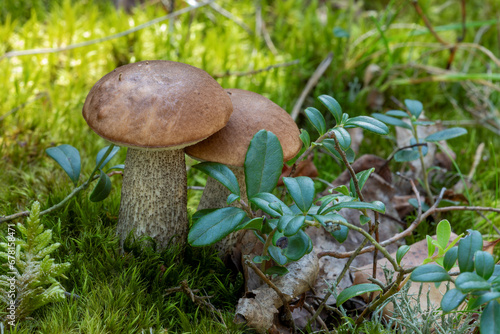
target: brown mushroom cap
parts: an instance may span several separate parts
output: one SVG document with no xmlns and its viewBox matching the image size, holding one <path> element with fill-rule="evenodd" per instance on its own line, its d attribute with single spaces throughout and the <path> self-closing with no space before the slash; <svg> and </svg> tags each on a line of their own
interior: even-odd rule
<svg viewBox="0 0 500 334">
<path fill-rule="evenodd" d="M 156 148 L 166 147 L 181 148 L 204 139 L 224 127 L 232 112 L 231 100 L 218 83 L 205 71 L 189 65 L 172 61 L 155 60 L 139 62 L 122 66 L 107 74 L 96 83 L 87 96 L 83 109 L 83 115 L 89 126 L 100 136 L 119 145 L 133 147 Z"/>
<path fill-rule="evenodd" d="M 233 112 L 227 124 L 224 128 L 208 138 L 186 149 L 186 153 L 195 158 L 207 161 L 217 162 L 234 166 L 243 166 L 247 149 L 253 136 L 262 129 L 270 131 L 278 137 L 282 147 L 285 161 L 292 159 L 300 150 L 302 143 L 299 136 L 300 132 L 295 122 L 288 113 L 272 101 L 257 93 L 239 89 L 225 89 L 231 98 L 233 106 Z"/>
</svg>

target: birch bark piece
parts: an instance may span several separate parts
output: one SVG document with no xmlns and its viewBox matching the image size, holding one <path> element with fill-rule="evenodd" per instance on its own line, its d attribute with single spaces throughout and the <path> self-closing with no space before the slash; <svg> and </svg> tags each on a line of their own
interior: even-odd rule
<svg viewBox="0 0 500 334">
<path fill-rule="evenodd" d="M 101 78 L 91 90 L 86 99 L 82 113 L 89 126 L 100 136 L 117 145 L 129 147 L 123 175 L 122 198 L 117 230 L 122 248 L 125 239 L 132 230 L 136 237 L 147 235 L 156 241 L 159 250 L 166 248 L 170 242 L 180 245 L 185 244 L 188 231 L 186 173 L 184 155 L 184 147 L 197 143 L 221 129 L 228 121 L 233 109 L 230 98 L 218 83 L 204 71 L 189 65 L 170 61 L 154 60 L 129 64 L 118 68 Z"/>
</svg>

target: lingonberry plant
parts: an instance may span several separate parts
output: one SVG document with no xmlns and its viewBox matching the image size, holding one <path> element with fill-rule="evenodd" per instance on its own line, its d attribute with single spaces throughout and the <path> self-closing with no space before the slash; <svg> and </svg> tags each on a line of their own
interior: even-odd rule
<svg viewBox="0 0 500 334">
<path fill-rule="evenodd" d="M 207 162 L 198 164 L 195 167 L 217 180 L 231 192 L 227 199 L 227 205 L 239 200 L 242 208 L 233 207 L 199 210 L 193 217 L 194 222 L 188 236 L 188 242 L 194 246 L 205 246 L 213 244 L 235 231 L 243 229 L 253 230 L 257 237 L 264 245 L 262 254 L 252 260 L 257 263 L 262 263 L 261 268 L 265 268 L 266 261 L 273 260 L 277 265 L 268 269 L 266 273 L 283 274 L 287 272 L 285 265 L 290 262 L 299 260 L 313 249 L 312 241 L 304 230 L 308 226 L 323 227 L 339 242 L 345 241 L 350 228 L 357 229 L 337 212 L 342 208 L 359 209 L 366 219 L 362 219 L 362 223 L 368 223 L 367 209 L 385 213 L 385 205 L 380 200 L 369 203 L 361 200 L 360 192 L 373 169 L 362 171 L 356 175 L 356 181 L 352 180 L 349 187 L 343 186 L 333 189 L 332 194 L 319 199 L 320 205 L 316 205 L 314 183 L 310 177 L 283 177 L 285 189 L 281 200 L 274 193 L 283 165 L 283 155 L 279 139 L 271 132 L 262 129 L 253 137 L 247 152 L 244 166 L 245 170 L 246 193 L 249 203 L 243 202 L 236 177 L 227 166 L 217 163 Z M 324 94 L 318 98 L 332 114 L 336 122 L 335 126 L 328 129 L 324 118 L 320 111 L 314 108 L 307 108 L 304 112 L 319 134 L 319 138 L 311 144 L 309 132 L 302 130 L 301 137 L 306 149 L 297 162 L 303 159 L 316 147 L 322 146 L 346 162 L 354 160 L 354 153 L 350 147 L 352 138 L 346 129 L 358 127 L 379 134 L 388 134 L 388 129 L 385 124 L 371 117 L 363 116 L 349 118 L 335 99 Z M 286 193 L 290 200 L 286 201 Z"/>
</svg>

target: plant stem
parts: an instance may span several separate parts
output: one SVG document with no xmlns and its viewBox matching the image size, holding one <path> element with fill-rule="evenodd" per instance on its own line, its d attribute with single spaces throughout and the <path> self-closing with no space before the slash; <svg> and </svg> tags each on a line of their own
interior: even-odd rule
<svg viewBox="0 0 500 334">
<path fill-rule="evenodd" d="M 274 235 L 277 230 L 277 227 L 275 227 L 269 234 L 267 237 L 266 242 L 265 242 L 262 254 L 262 256 L 267 256 L 268 254 L 268 249 L 271 244 L 272 240 Z M 262 261 L 260 270 L 263 272 L 265 271 L 265 268 L 267 261 Z"/>
<path fill-rule="evenodd" d="M 424 184 L 427 195 L 427 197 L 431 205 L 431 207 L 434 203 L 434 199 L 429 185 L 428 178 L 428 172 L 425 165 L 423 152 L 422 150 L 422 146 L 418 146 L 419 154 L 420 161 L 422 169 L 423 177 Z M 421 143 L 420 142 L 417 129 L 417 125 L 413 124 L 413 121 L 412 124 L 414 131 L 414 135 L 417 143 Z"/>
</svg>

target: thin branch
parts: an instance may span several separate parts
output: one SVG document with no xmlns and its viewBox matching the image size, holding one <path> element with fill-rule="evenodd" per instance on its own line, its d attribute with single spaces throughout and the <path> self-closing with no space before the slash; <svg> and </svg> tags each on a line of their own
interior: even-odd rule
<svg viewBox="0 0 500 334">
<path fill-rule="evenodd" d="M 245 30 L 249 35 L 253 35 L 254 33 L 249 26 L 248 26 L 239 18 L 235 16 L 231 13 L 218 4 L 214 2 L 215 3 L 210 3 L 209 6 L 214 10 L 223 16 L 227 18 L 235 23 Z"/>
<path fill-rule="evenodd" d="M 100 38 L 69 45 L 64 47 L 50 48 L 34 49 L 18 51 L 11 51 L 6 53 L 0 57 L 0 61 L 4 59 L 9 58 L 29 55 L 44 54 L 55 53 L 74 49 L 100 43 L 125 36 L 146 28 L 160 22 L 174 18 L 188 12 L 190 12 L 196 9 L 210 4 L 216 0 L 208 0 L 206 1 L 200 2 L 195 5 L 187 7 L 172 13 L 152 20 L 145 23 L 119 33 Z"/>
<path fill-rule="evenodd" d="M 275 291 L 281 300 L 286 313 L 287 319 L 291 324 L 292 326 L 293 333 L 296 333 L 296 328 L 288 302 L 285 296 L 281 291 L 273 282 L 269 280 L 263 272 L 251 261 L 247 259 L 246 258 L 245 262 L 248 266 L 252 268 L 257 275 L 271 288 Z"/>
<path fill-rule="evenodd" d="M 428 19 L 423 12 L 420 6 L 419 5 L 417 0 L 413 0 L 411 1 L 416 11 L 421 18 L 424 22 L 424 23 L 429 30 L 430 32 L 438 42 L 446 46 L 450 44 L 445 41 L 437 34 L 432 25 Z"/>
<path fill-rule="evenodd" d="M 317 317 L 316 319 L 324 331 L 329 332 L 329 330 L 325 323 L 321 317 Z M 304 302 L 303 305 L 306 310 L 312 315 L 316 314 L 315 313 L 315 311 L 313 307 L 306 302 Z"/>
<path fill-rule="evenodd" d="M 18 110 L 22 109 L 29 104 L 38 100 L 42 98 L 47 97 L 48 99 L 49 96 L 47 92 L 42 92 L 37 94 L 36 95 L 36 96 L 32 98 L 18 106 L 15 107 L 0 117 L 0 122 L 4 120 L 4 119 L 12 114 L 16 113 Z"/>
<path fill-rule="evenodd" d="M 384 247 L 412 234 L 412 233 L 421 222 L 438 210 L 437 206 L 440 202 L 444 194 L 445 188 L 443 188 L 440 193 L 433 206 L 419 217 L 416 218 L 407 229 L 402 232 L 395 235 L 394 236 L 379 243 L 383 247 Z M 327 252 L 322 252 L 318 253 L 318 258 L 325 256 L 331 256 L 337 258 L 347 258 L 353 255 L 354 252 L 345 252 L 341 253 L 339 252 L 329 251 Z M 369 246 L 362 249 L 359 254 L 363 254 L 369 252 L 375 251 L 375 246 Z M 492 211 L 497 210 L 500 212 L 500 209 L 495 209 Z M 438 208 L 441 209 L 447 209 L 445 208 Z"/>
<path fill-rule="evenodd" d="M 213 74 L 212 77 L 217 78 L 221 78 L 231 76 L 239 77 L 253 75 L 268 71 L 269 71 L 276 68 L 287 67 L 295 65 L 299 63 L 299 59 L 288 62 L 270 65 L 264 68 L 249 71 L 241 72 L 232 72 L 226 71 L 225 73 Z"/>
<path fill-rule="evenodd" d="M 311 77 L 308 81 L 299 98 L 292 109 L 291 116 L 295 121 L 298 116 L 304 102 L 309 93 L 316 84 L 327 69 L 331 63 L 333 59 L 333 54 L 331 51 L 327 56 L 319 65 Z"/>
</svg>

